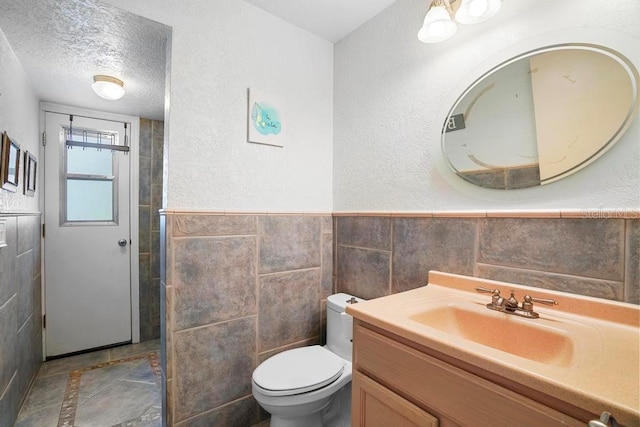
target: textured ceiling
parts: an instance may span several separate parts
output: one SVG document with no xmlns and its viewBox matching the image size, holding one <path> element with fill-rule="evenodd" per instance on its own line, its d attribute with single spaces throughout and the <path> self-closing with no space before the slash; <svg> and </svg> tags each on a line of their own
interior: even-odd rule
<svg viewBox="0 0 640 427">
<path fill-rule="evenodd" d="M 164 25 L 121 10 L 95 0 L 0 0 L 0 26 L 24 68 L 37 96 L 43 101 L 162 120 L 164 115 L 165 49 L 170 28 Z M 90 89 L 94 74 L 109 74 L 124 81 L 125 96 L 117 101 L 107 101 L 100 98 Z"/>
<path fill-rule="evenodd" d="M 245 0 L 246 2 L 254 5 L 273 15 L 314 34 L 321 38 L 333 43 L 339 40 L 354 30 L 393 3 L 396 0 Z"/>
<path fill-rule="evenodd" d="M 169 27 L 94 0 L 0 0 L 0 26 L 24 68 L 37 96 L 43 101 L 162 120 L 164 115 L 165 49 L 170 32 Z M 331 42 L 336 42 L 391 4 L 396 0 L 244 0 L 273 15 Z M 111 75 L 124 81 L 126 93 L 119 101 L 105 101 L 91 91 L 92 78 L 97 74 Z"/>
</svg>

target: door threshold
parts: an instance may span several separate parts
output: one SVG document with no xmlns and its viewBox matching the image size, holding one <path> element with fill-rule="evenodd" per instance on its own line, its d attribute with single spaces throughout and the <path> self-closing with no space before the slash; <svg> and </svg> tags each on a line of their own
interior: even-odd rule
<svg viewBox="0 0 640 427">
<path fill-rule="evenodd" d="M 52 356 L 47 356 L 45 361 L 48 361 L 79 355 L 93 352 L 112 348 L 130 344 L 133 342 L 129 340 L 125 341 L 108 345 L 88 349 Z"/>
</svg>

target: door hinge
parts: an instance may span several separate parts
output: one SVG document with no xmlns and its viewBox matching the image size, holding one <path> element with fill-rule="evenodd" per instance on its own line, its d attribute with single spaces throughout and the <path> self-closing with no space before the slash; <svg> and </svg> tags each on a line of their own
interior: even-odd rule
<svg viewBox="0 0 640 427">
<path fill-rule="evenodd" d="M 42 132 L 42 145 L 45 146 L 46 146 L 46 132 Z"/>
<path fill-rule="evenodd" d="M 43 329 L 46 329 L 46 314 L 44 314 L 43 317 Z"/>
<path fill-rule="evenodd" d="M 45 224 L 42 224 L 42 238 L 46 237 L 45 236 Z"/>
</svg>

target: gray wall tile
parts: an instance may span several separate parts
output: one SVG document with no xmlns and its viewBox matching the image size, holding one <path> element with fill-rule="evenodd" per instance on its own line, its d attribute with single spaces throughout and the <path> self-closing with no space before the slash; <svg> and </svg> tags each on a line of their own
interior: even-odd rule
<svg viewBox="0 0 640 427">
<path fill-rule="evenodd" d="M 162 121 L 152 121 L 152 130 L 154 137 L 155 138 L 159 138 L 161 141 L 164 135 L 164 122 Z"/>
<path fill-rule="evenodd" d="M 151 280 L 151 258 L 150 254 L 146 253 L 142 253 L 139 257 L 140 286 L 140 288 L 148 288 Z"/>
<path fill-rule="evenodd" d="M 140 118 L 140 135 L 139 139 L 140 145 L 139 195 L 140 199 L 139 218 L 139 249 L 141 254 L 150 254 L 152 278 L 160 278 L 160 241 L 158 232 L 160 228 L 159 210 L 162 206 L 162 154 L 163 146 L 156 147 L 155 141 L 158 137 L 162 140 L 164 122 Z M 158 334 L 157 326 L 160 322 L 159 318 L 153 317 L 158 310 L 153 311 L 152 306 L 158 303 L 149 299 L 154 295 L 149 292 L 144 293 L 142 289 L 139 300 L 140 306 L 140 326 L 141 340 L 156 339 Z M 140 281 L 144 282 L 143 273 L 140 272 Z"/>
<path fill-rule="evenodd" d="M 35 227 L 36 221 L 40 218 L 35 216 L 19 216 L 17 219 L 18 223 L 17 236 L 18 237 L 17 254 L 18 255 L 22 254 L 34 248 L 35 232 Z"/>
<path fill-rule="evenodd" d="M 140 205 L 138 213 L 139 219 L 139 253 L 149 253 L 151 249 L 150 240 L 151 223 L 151 219 L 150 206 Z"/>
<path fill-rule="evenodd" d="M 43 277 L 39 274 L 32 279 L 33 305 L 33 316 L 34 320 L 33 325 L 33 330 L 31 334 L 32 338 L 37 340 L 37 336 L 42 334 L 42 329 L 42 283 L 41 278 Z M 41 359 L 42 353 L 41 342 L 36 344 L 35 349 L 37 351 Z"/>
<path fill-rule="evenodd" d="M 33 263 L 33 276 L 40 275 L 42 266 L 42 258 L 41 247 L 42 243 L 41 236 L 41 225 L 40 218 L 38 215 L 32 225 L 34 228 Z"/>
<path fill-rule="evenodd" d="M 151 205 L 151 162 L 151 158 L 139 157 L 139 204 L 144 205 Z"/>
<path fill-rule="evenodd" d="M 35 374 L 34 367 L 32 363 L 32 345 L 33 339 L 31 335 L 33 328 L 33 317 L 31 316 L 18 331 L 16 340 L 17 350 L 17 386 L 18 394 L 22 396 L 26 393 L 31 380 Z"/>
<path fill-rule="evenodd" d="M 16 227 L 17 219 L 14 217 L 0 217 L 0 219 L 5 220 L 6 240 L 7 246 L 0 248 L 0 270 L 3 274 L 0 274 L 0 307 L 17 292 L 17 273 L 16 262 L 17 234 Z"/>
<path fill-rule="evenodd" d="M 178 239 L 173 242 L 175 254 L 174 289 L 175 318 L 174 319 L 176 330 L 188 328 L 231 319 L 256 313 L 256 242 L 254 237 L 227 237 L 223 238 L 198 238 Z"/>
<path fill-rule="evenodd" d="M 0 396 L 1 396 L 15 372 L 17 367 L 17 325 L 17 296 L 15 296 L 0 307 Z"/>
<path fill-rule="evenodd" d="M 150 322 L 150 310 L 151 275 L 151 258 L 149 253 L 141 253 L 139 256 L 139 297 L 140 329 L 141 341 L 145 341 L 151 339 Z"/>
<path fill-rule="evenodd" d="M 152 121 L 141 117 L 139 127 L 139 155 L 143 157 L 151 157 L 152 153 L 151 149 L 152 137 Z"/>
<path fill-rule="evenodd" d="M 616 281 L 624 281 L 624 220 L 588 219 L 540 219 L 504 218 L 481 220 L 478 262 L 516 267 L 597 278 Z"/>
<path fill-rule="evenodd" d="M 259 319 L 259 350 L 264 351 L 320 335 L 320 269 L 312 269 L 266 275 L 259 277 L 260 290 Z"/>
<path fill-rule="evenodd" d="M 322 216 L 321 218 L 322 226 L 321 224 L 322 232 L 325 233 L 332 233 L 333 231 L 333 216 Z"/>
<path fill-rule="evenodd" d="M 391 253 L 382 251 L 338 246 L 337 251 L 337 270 L 338 292 L 344 292 L 365 299 L 371 299 L 390 294 L 390 263 Z"/>
<path fill-rule="evenodd" d="M 253 316 L 175 333 L 175 391 L 175 401 L 174 414 L 177 421 L 181 421 L 251 394 L 251 377 L 255 364 L 256 344 L 255 318 Z"/>
<path fill-rule="evenodd" d="M 640 219 L 626 220 L 625 275 L 625 284 L 624 301 L 637 304 L 640 304 Z"/>
<path fill-rule="evenodd" d="M 18 393 L 17 386 L 17 375 L 13 377 L 13 378 L 7 389 L 4 391 L 4 396 L 0 390 L 0 426 L 13 426 L 17 416 L 21 397 Z"/>
<path fill-rule="evenodd" d="M 214 426 L 237 427 L 248 427 L 258 421 L 258 411 L 257 404 L 253 398 L 249 396 L 193 418 L 177 424 L 177 427 L 210 427 Z"/>
<path fill-rule="evenodd" d="M 395 293 L 423 286 L 427 283 L 429 270 L 435 270 L 468 275 L 473 275 L 473 269 L 475 258 L 475 243 L 477 224 L 476 219 L 456 218 L 396 218 L 393 222 L 393 265 L 392 292 Z"/>
<path fill-rule="evenodd" d="M 151 278 L 160 278 L 160 231 L 152 231 L 151 234 Z"/>
<path fill-rule="evenodd" d="M 529 270 L 515 268 L 495 266 L 483 264 L 478 264 L 477 269 L 477 276 L 489 279 L 560 291 L 614 300 L 621 300 L 623 296 L 623 283 L 598 279 Z"/>
<path fill-rule="evenodd" d="M 386 250 L 391 250 L 391 217 L 337 217 L 337 244 L 344 245 Z"/>
<path fill-rule="evenodd" d="M 157 146 L 154 143 L 154 151 L 152 159 L 152 182 L 155 186 L 155 184 L 162 184 L 163 180 L 163 166 L 162 151 L 156 153 Z"/>
<path fill-rule="evenodd" d="M 321 298 L 325 299 L 333 293 L 333 235 L 327 233 L 322 235 L 322 266 L 321 289 Z"/>
<path fill-rule="evenodd" d="M 257 221 L 255 216 L 249 215 L 176 215 L 172 217 L 173 219 L 173 237 L 190 236 L 216 236 L 239 235 L 249 235 L 256 234 L 257 230 Z"/>
<path fill-rule="evenodd" d="M 163 152 L 164 146 L 164 121 L 152 121 L 153 145 L 153 156 L 155 160 L 157 158 L 162 159 Z"/>
<path fill-rule="evenodd" d="M 316 267 L 320 267 L 321 257 L 321 222 L 319 217 L 307 216 L 262 216 L 258 218 L 259 229 L 260 273 L 268 273 Z"/>
<path fill-rule="evenodd" d="M 12 425 L 17 415 L 19 404 L 26 394 L 29 383 L 41 364 L 42 351 L 41 346 L 41 320 L 40 223 L 40 215 L 3 216 L 6 221 L 7 246 L 0 249 L 0 425 Z"/>
<path fill-rule="evenodd" d="M 32 264 L 33 254 L 31 250 L 18 256 L 17 259 L 17 273 L 18 303 L 17 322 L 18 329 L 23 324 L 32 313 L 34 308 L 33 293 L 33 287 Z"/>
</svg>

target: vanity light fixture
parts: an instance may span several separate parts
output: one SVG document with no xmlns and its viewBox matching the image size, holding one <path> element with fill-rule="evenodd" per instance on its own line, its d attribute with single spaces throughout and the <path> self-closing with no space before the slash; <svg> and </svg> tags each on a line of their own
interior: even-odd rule
<svg viewBox="0 0 640 427">
<path fill-rule="evenodd" d="M 104 99 L 111 100 L 118 100 L 126 93 L 123 87 L 124 83 L 120 80 L 114 77 L 109 76 L 105 75 L 96 75 L 93 77 L 94 81 L 92 85 L 93 91 L 99 96 Z"/>
<path fill-rule="evenodd" d="M 472 24 L 482 22 L 494 16 L 499 10 L 501 6 L 502 0 L 433 0 L 428 10 L 421 28 L 418 33 L 418 39 L 425 43 L 436 43 L 446 40 L 454 35 L 457 29 L 456 21 L 461 24 Z M 454 10 L 450 4 L 458 2 Z"/>
</svg>

